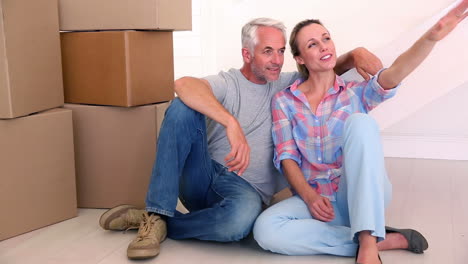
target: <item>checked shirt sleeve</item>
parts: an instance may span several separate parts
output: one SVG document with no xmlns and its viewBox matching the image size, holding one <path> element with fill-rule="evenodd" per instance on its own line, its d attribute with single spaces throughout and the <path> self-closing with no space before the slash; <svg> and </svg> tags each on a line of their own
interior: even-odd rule
<svg viewBox="0 0 468 264">
<path fill-rule="evenodd" d="M 374 76 L 368 82 L 364 82 L 360 84 L 361 87 L 358 86 L 358 89 L 362 89 L 362 95 L 361 100 L 363 103 L 367 112 L 373 109 L 381 103 L 393 97 L 396 93 L 401 84 L 399 84 L 395 87 L 391 89 L 387 90 L 383 89 L 378 82 L 378 78 L 381 72 L 387 68 L 383 68 Z"/>
<path fill-rule="evenodd" d="M 273 121 L 272 132 L 272 136 L 275 147 L 274 152 L 274 160 L 273 158 L 274 165 L 282 174 L 281 161 L 287 159 L 291 159 L 296 161 L 300 168 L 301 164 L 300 154 L 294 139 L 292 131 L 292 125 L 290 119 L 291 113 L 288 109 L 288 100 L 285 95 L 286 89 L 274 95 L 272 102 L 272 117 Z"/>
</svg>

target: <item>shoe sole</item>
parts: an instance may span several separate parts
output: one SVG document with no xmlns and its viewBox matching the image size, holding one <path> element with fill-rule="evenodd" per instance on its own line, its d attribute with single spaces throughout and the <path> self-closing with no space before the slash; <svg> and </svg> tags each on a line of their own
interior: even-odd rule
<svg viewBox="0 0 468 264">
<path fill-rule="evenodd" d="M 130 259 L 137 259 L 135 260 L 143 259 L 147 259 L 155 257 L 158 255 L 160 250 L 158 249 L 138 249 L 134 250 L 127 250 L 127 257 Z"/>
<path fill-rule="evenodd" d="M 101 215 L 99 222 L 100 226 L 105 230 L 111 230 L 109 227 L 109 223 L 110 223 L 109 219 L 114 219 L 116 215 L 118 215 L 122 214 L 122 211 L 125 211 L 131 209 L 138 209 L 134 206 L 130 205 L 120 205 L 110 209 Z M 125 229 L 119 230 L 121 229 L 111 229 L 121 231 Z"/>
</svg>

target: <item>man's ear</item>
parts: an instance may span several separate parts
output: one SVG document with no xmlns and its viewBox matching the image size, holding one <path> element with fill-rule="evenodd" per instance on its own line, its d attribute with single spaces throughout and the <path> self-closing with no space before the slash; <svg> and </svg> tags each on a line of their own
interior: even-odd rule
<svg viewBox="0 0 468 264">
<path fill-rule="evenodd" d="M 294 58 L 298 64 L 303 65 L 301 64 L 305 64 L 303 59 L 299 56 L 294 56 Z"/>
<path fill-rule="evenodd" d="M 250 63 L 252 59 L 252 55 L 249 50 L 250 49 L 244 48 L 242 48 L 242 56 L 245 63 Z"/>
</svg>

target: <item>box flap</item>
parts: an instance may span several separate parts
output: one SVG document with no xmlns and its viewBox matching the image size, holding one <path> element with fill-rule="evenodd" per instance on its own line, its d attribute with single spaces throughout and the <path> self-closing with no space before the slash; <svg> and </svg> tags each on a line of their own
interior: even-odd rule
<svg viewBox="0 0 468 264">
<path fill-rule="evenodd" d="M 139 29 L 166 30 L 191 30 L 191 0 L 98 0 L 82 0 L 78 1 L 74 0 L 59 0 L 60 20 L 60 30 L 65 31 L 113 30 Z"/>
</svg>

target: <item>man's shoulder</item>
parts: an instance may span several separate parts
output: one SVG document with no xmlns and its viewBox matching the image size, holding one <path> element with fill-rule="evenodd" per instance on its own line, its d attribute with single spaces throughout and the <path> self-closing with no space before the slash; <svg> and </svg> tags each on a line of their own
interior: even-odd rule
<svg viewBox="0 0 468 264">
<path fill-rule="evenodd" d="M 301 77 L 300 73 L 296 72 L 282 72 L 280 75 L 280 76 L 277 81 L 274 82 L 275 85 L 279 86 L 280 89 L 283 89 L 291 85 L 293 82 Z"/>
<path fill-rule="evenodd" d="M 240 70 L 238 69 L 232 68 L 226 71 L 223 70 L 218 72 L 217 74 L 208 75 L 204 77 L 203 78 L 203 79 L 220 78 L 239 78 L 239 76 Z"/>
<path fill-rule="evenodd" d="M 201 78 L 203 79 L 209 82 L 209 83 L 212 87 L 215 86 L 220 86 L 222 87 L 231 85 L 236 82 L 236 81 L 239 77 L 237 73 L 240 70 L 233 69 L 231 69 L 227 71 L 221 71 L 216 74 L 210 75 Z"/>
</svg>

